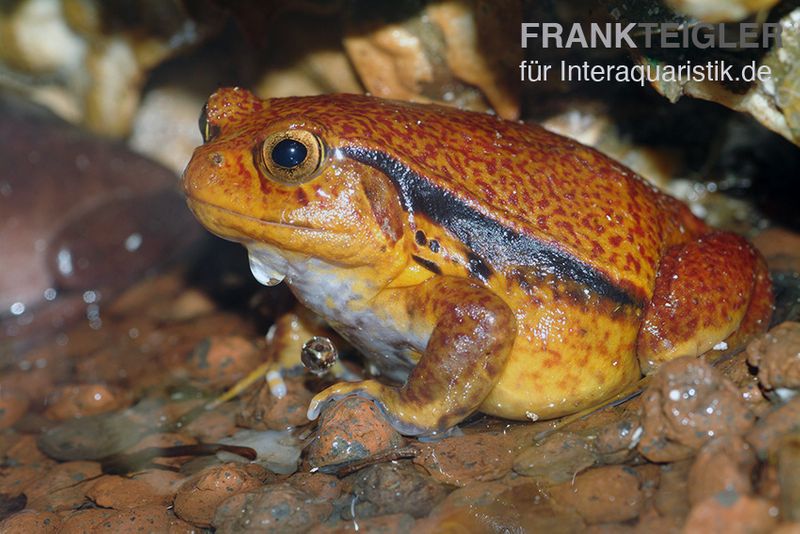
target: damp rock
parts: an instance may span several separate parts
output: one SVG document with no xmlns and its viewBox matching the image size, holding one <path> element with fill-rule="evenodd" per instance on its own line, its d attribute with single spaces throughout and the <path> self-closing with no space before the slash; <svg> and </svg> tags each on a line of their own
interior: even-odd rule
<svg viewBox="0 0 800 534">
<path fill-rule="evenodd" d="M 255 345 L 247 339 L 239 336 L 220 336 L 203 339 L 196 345 L 187 362 L 186 369 L 188 374 L 191 379 L 208 385 L 213 388 L 222 388 L 231 386 L 244 377 L 261 363 L 261 356 Z"/>
<path fill-rule="evenodd" d="M 297 472 L 285 481 L 294 487 L 311 495 L 329 501 L 335 500 L 345 489 L 350 487 L 349 483 L 344 481 L 333 475 L 321 473 Z"/>
<path fill-rule="evenodd" d="M 688 497 L 688 480 L 689 472 L 693 463 L 692 459 L 688 459 L 662 465 L 660 469 L 659 486 L 654 496 L 653 503 L 655 508 L 661 516 L 673 518 L 676 522 L 683 523 L 684 519 L 690 510 L 690 505 Z"/>
<path fill-rule="evenodd" d="M 366 458 L 402 445 L 403 439 L 391 426 L 382 415 L 374 403 L 361 397 L 348 397 L 325 409 L 321 417 L 316 437 L 307 450 L 307 461 L 312 468 L 316 467 L 324 471 L 333 470 L 345 464 Z"/>
<path fill-rule="evenodd" d="M 74 509 L 85 501 L 85 488 L 88 481 L 101 475 L 100 465 L 96 462 L 80 461 L 60 463 L 48 471 L 45 475 L 26 486 L 25 493 L 28 499 L 27 507 L 42 511 L 57 511 Z"/>
<path fill-rule="evenodd" d="M 140 506 L 151 504 L 170 506 L 176 492 L 156 492 L 154 487 L 149 484 L 146 479 L 131 478 L 112 475 L 108 475 L 98 479 L 92 483 L 86 491 L 86 497 L 102 508 L 112 508 L 116 510 L 131 510 Z"/>
<path fill-rule="evenodd" d="M 287 388 L 286 394 L 280 398 L 274 395 L 267 383 L 263 383 L 257 391 L 247 399 L 245 406 L 237 416 L 236 421 L 239 426 L 260 430 L 283 430 L 308 423 L 307 410 L 313 395 L 305 386 L 302 378 L 286 377 L 284 381 Z"/>
<path fill-rule="evenodd" d="M 136 421 L 127 414 L 114 413 L 116 414 L 104 414 L 68 420 L 42 433 L 38 440 L 38 445 L 41 450 L 50 457 L 61 461 L 98 459 L 118 453 L 136 443 L 148 430 L 146 426 Z"/>
<path fill-rule="evenodd" d="M 331 524 L 326 524 L 314 527 L 313 533 L 318 534 L 339 534 L 365 532 L 375 532 L 383 534 L 402 534 L 410 532 L 426 532 L 426 530 L 416 527 L 419 523 L 411 515 L 402 513 L 366 518 L 360 518 L 355 521 L 342 521 Z M 435 532 L 435 530 L 427 530 L 430 532 Z"/>
<path fill-rule="evenodd" d="M 509 487 L 507 483 L 495 482 L 476 482 L 455 490 L 436 507 L 427 518 L 418 520 L 415 526 L 415 531 L 426 532 L 439 532 L 451 529 L 466 532 L 583 532 L 587 527 L 582 518 L 571 508 L 556 505 L 535 483 L 523 481 L 529 480 L 522 477 L 523 483 Z"/>
<path fill-rule="evenodd" d="M 201 527 L 207 527 L 211 526 L 216 508 L 224 501 L 235 494 L 251 491 L 262 486 L 267 478 L 266 471 L 259 466 L 251 465 L 243 465 L 230 463 L 208 468 L 185 482 L 175 496 L 174 505 L 175 514 L 182 519 Z"/>
<path fill-rule="evenodd" d="M 58 421 L 89 416 L 118 410 L 125 407 L 128 403 L 127 397 L 120 389 L 100 384 L 71 384 L 61 386 L 49 395 L 46 402 L 48 406 L 44 413 L 47 418 Z"/>
<path fill-rule="evenodd" d="M 800 433 L 795 432 L 786 436 L 782 440 L 777 456 L 778 470 L 778 480 L 780 487 L 780 500 L 783 519 L 790 521 L 800 522 Z"/>
<path fill-rule="evenodd" d="M 708 498 L 692 507 L 683 529 L 685 534 L 703 534 L 711 532 L 745 532 L 757 534 L 772 532 L 777 522 L 778 508 L 768 500 L 762 498 L 740 495 L 734 491 L 727 491 L 712 497 Z"/>
<path fill-rule="evenodd" d="M 438 481 L 455 486 L 464 486 L 473 481 L 483 481 L 499 479 L 511 471 L 514 460 L 519 448 L 513 436 L 509 435 L 488 433 L 477 433 L 451 437 L 436 442 L 416 444 L 420 454 L 413 459 L 414 463 L 423 467 Z"/>
<path fill-rule="evenodd" d="M 271 532 L 292 534 L 305 531 L 327 518 L 332 510 L 332 505 L 325 500 L 313 496 L 287 483 L 280 483 L 265 486 L 256 491 L 244 492 L 230 497 L 220 504 L 214 515 L 213 524 L 218 534 Z"/>
<path fill-rule="evenodd" d="M 746 441 L 753 447 L 759 459 L 764 460 L 776 452 L 783 436 L 793 432 L 800 431 L 800 397 L 796 397 L 784 405 L 778 406 L 761 418 L 756 424 L 745 436 Z"/>
<path fill-rule="evenodd" d="M 637 450 L 649 460 L 656 462 L 669 462 L 689 457 L 710 438 L 723 435 L 741 435 L 753 424 L 754 416 L 748 409 L 735 386 L 706 362 L 698 358 L 684 357 L 673 360 L 662 365 L 643 394 L 643 435 Z"/>
<path fill-rule="evenodd" d="M 598 458 L 598 464 L 616 464 L 624 462 L 636 454 L 635 447 L 642 434 L 642 429 L 639 416 L 635 413 L 625 413 L 605 424 L 578 433 L 587 439 Z"/>
<path fill-rule="evenodd" d="M 784 322 L 750 342 L 747 347 L 748 363 L 758 369 L 758 379 L 761 386 L 765 391 L 781 400 L 787 400 L 795 395 L 797 390 L 800 386 L 800 322 Z"/>
<path fill-rule="evenodd" d="M 54 534 L 62 532 L 62 520 L 58 514 L 51 512 L 45 512 L 28 509 L 26 509 L 11 516 L 0 523 L 0 532 L 7 534 Z"/>
<path fill-rule="evenodd" d="M 112 532 L 122 534 L 136 534 L 144 532 L 153 532 L 178 533 L 196 532 L 196 528 L 191 524 L 176 517 L 172 511 L 161 505 L 146 505 L 127 510 L 88 509 L 75 512 L 67 516 L 64 520 L 61 531 L 67 534 L 80 532 L 89 533 Z"/>
<path fill-rule="evenodd" d="M 644 502 L 641 491 L 641 482 L 636 471 L 629 467 L 615 466 L 593 468 L 578 475 L 575 479 L 550 488 L 551 495 L 559 504 L 574 508 L 588 524 L 619 522 L 629 520 L 638 516 L 642 509 Z"/>
<path fill-rule="evenodd" d="M 742 495 L 752 494 L 752 476 L 756 463 L 755 455 L 751 447 L 740 436 L 723 436 L 709 441 L 701 448 L 688 474 L 688 483 L 689 501 L 693 504 L 697 504 L 705 499 L 727 491 L 732 491 Z"/>
<path fill-rule="evenodd" d="M 514 461 L 513 468 L 516 473 L 535 478 L 546 484 L 557 484 L 571 479 L 577 474 L 597 463 L 597 456 L 588 440 L 576 434 L 568 432 L 557 432 L 547 437 L 540 443 L 527 448 L 520 453 Z"/>
<path fill-rule="evenodd" d="M 4 429 L 12 427 L 18 420 L 24 416 L 27 411 L 30 401 L 27 395 L 20 391 L 12 388 L 0 388 L 0 429 Z"/>
<path fill-rule="evenodd" d="M 425 517 L 449 492 L 446 487 L 436 481 L 409 462 L 390 462 L 370 466 L 353 475 L 353 484 L 354 504 L 343 512 L 343 519 L 350 519 L 361 517 L 371 517 L 399 513 L 406 513 L 417 518 Z"/>
</svg>

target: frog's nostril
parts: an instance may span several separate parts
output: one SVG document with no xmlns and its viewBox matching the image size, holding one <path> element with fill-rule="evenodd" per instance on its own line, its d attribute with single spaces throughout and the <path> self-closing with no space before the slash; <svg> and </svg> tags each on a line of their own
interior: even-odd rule
<svg viewBox="0 0 800 534">
<path fill-rule="evenodd" d="M 222 166 L 224 162 L 224 158 L 220 153 L 216 152 L 215 152 L 210 155 L 210 159 L 211 163 L 215 166 L 220 167 Z"/>
</svg>

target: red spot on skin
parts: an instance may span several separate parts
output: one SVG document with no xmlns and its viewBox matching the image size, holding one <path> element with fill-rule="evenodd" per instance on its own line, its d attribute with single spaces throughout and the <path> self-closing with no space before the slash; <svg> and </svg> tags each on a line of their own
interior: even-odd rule
<svg viewBox="0 0 800 534">
<path fill-rule="evenodd" d="M 614 247 L 617 248 L 621 245 L 622 241 L 622 237 L 620 236 L 615 235 L 608 238 L 609 243 Z"/>
<path fill-rule="evenodd" d="M 539 215 L 537 218 L 537 225 L 543 230 L 545 230 L 548 226 L 548 217 L 544 215 Z"/>
</svg>

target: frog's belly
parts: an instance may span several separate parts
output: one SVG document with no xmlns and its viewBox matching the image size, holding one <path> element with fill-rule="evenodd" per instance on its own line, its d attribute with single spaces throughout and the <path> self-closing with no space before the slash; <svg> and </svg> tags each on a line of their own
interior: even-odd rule
<svg viewBox="0 0 800 534">
<path fill-rule="evenodd" d="M 641 376 L 635 347 L 642 310 L 633 305 L 622 306 L 603 298 L 594 296 L 578 301 L 563 294 L 554 297 L 555 291 L 546 287 L 534 288 L 537 293 L 537 307 L 519 302 L 527 298 L 517 295 L 517 303 L 518 335 L 506 366 L 498 382 L 480 408 L 482 412 L 512 419 L 549 419 L 572 413 L 596 405 L 637 380 Z"/>
<path fill-rule="evenodd" d="M 371 296 L 378 291 L 349 270 L 340 268 L 314 258 L 296 257 L 279 253 L 268 247 L 248 247 L 252 265 L 257 264 L 284 277 L 290 288 L 301 303 L 322 317 L 344 338 L 362 352 L 377 373 L 393 381 L 404 382 L 427 343 L 430 332 L 424 332 L 408 318 L 392 313 L 387 309 L 376 309 Z M 254 273 L 257 279 L 268 278 L 261 273 Z"/>
</svg>

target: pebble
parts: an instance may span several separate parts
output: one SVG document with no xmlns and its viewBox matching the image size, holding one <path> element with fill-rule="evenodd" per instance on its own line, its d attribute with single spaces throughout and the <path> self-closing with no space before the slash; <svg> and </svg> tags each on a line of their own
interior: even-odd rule
<svg viewBox="0 0 800 534">
<path fill-rule="evenodd" d="M 128 397 L 120 389 L 99 384 L 70 384 L 59 387 L 46 398 L 47 407 L 44 413 L 47 418 L 56 421 L 63 421 L 68 419 L 79 418 L 118 410 L 128 405 Z"/>
<path fill-rule="evenodd" d="M 558 484 L 570 480 L 577 474 L 595 464 L 597 460 L 597 456 L 588 440 L 581 436 L 568 432 L 557 432 L 548 436 L 539 444 L 529 447 L 521 452 L 514 461 L 513 468 L 516 473 L 535 478 L 546 485 Z"/>
<path fill-rule="evenodd" d="M 230 387 L 243 378 L 260 364 L 262 356 L 253 343 L 249 340 L 240 336 L 216 336 L 201 340 L 195 347 L 186 363 L 186 371 L 191 379 L 207 385 L 216 389 Z"/>
<path fill-rule="evenodd" d="M 111 532 L 118 534 L 164 533 L 168 534 L 194 533 L 198 530 L 192 525 L 178 518 L 166 507 L 159 505 L 147 505 L 123 511 L 99 509 L 80 511 L 73 514 L 64 521 L 60 532 L 64 534 L 98 534 Z"/>
<path fill-rule="evenodd" d="M 415 524 L 413 532 L 427 533 L 450 532 L 584 532 L 586 525 L 582 518 L 572 509 L 561 506 L 555 506 L 553 501 L 534 483 L 527 481 L 510 488 L 506 483 L 494 482 L 476 482 L 455 490 L 436 507 L 427 518 L 418 520 Z"/>
<path fill-rule="evenodd" d="M 404 440 L 391 426 L 382 415 L 373 402 L 360 397 L 348 397 L 325 409 L 321 416 L 316 437 L 307 450 L 306 460 L 311 468 L 318 468 L 332 471 L 341 466 L 355 461 L 365 459 L 376 454 L 402 445 Z"/>
<path fill-rule="evenodd" d="M 800 433 L 796 432 L 783 437 L 777 455 L 777 474 L 780 487 L 780 500 L 783 519 L 790 521 L 800 522 Z"/>
<path fill-rule="evenodd" d="M 749 343 L 747 347 L 748 363 L 758 369 L 758 380 L 763 389 L 782 400 L 787 400 L 796 394 L 795 390 L 800 388 L 800 322 L 784 322 Z"/>
<path fill-rule="evenodd" d="M 703 360 L 684 356 L 668 362 L 662 365 L 643 394 L 643 436 L 636 449 L 652 462 L 670 462 L 690 457 L 710 438 L 727 434 L 740 435 L 749 429 L 754 420 L 754 415 L 750 412 L 736 387 L 716 370 Z"/>
<path fill-rule="evenodd" d="M 800 431 L 800 397 L 796 397 L 784 405 L 776 407 L 759 420 L 755 426 L 745 435 L 745 439 L 754 449 L 759 459 L 764 460 L 776 452 L 782 436 L 791 432 Z"/>
<path fill-rule="evenodd" d="M 450 492 L 447 488 L 434 480 L 411 462 L 402 461 L 382 463 L 368 467 L 352 475 L 354 504 L 343 511 L 343 518 L 348 519 L 379 516 L 388 514 L 405 513 L 417 518 L 425 517 Z"/>
<path fill-rule="evenodd" d="M 333 506 L 325 500 L 315 497 L 287 483 L 265 485 L 257 491 L 242 492 L 228 498 L 217 507 L 212 523 L 218 534 L 259 533 L 264 532 L 293 534 L 304 531 L 324 520 L 331 514 Z"/>
<path fill-rule="evenodd" d="M 723 492 L 732 491 L 742 495 L 751 494 L 753 489 L 751 479 L 756 463 L 755 455 L 751 447 L 740 436 L 722 436 L 708 441 L 698 453 L 688 475 L 688 494 L 690 503 L 694 505 L 708 498 Z"/>
<path fill-rule="evenodd" d="M 267 383 L 263 382 L 257 391 L 247 399 L 244 407 L 237 416 L 236 421 L 239 426 L 260 430 L 283 430 L 303 425 L 309 423 L 307 416 L 307 410 L 313 395 L 305 386 L 303 378 L 295 377 L 286 377 L 284 381 L 287 387 L 286 395 L 280 398 L 276 397 L 271 391 Z"/>
<path fill-rule="evenodd" d="M 588 524 L 625 521 L 637 517 L 642 510 L 644 501 L 641 492 L 641 482 L 635 470 L 629 467 L 617 466 L 606 466 L 592 469 L 578 475 L 574 480 L 550 488 L 551 495 L 559 504 L 574 508 Z"/>
<path fill-rule="evenodd" d="M 126 412 L 120 413 L 102 414 L 67 420 L 47 430 L 40 435 L 36 445 L 51 458 L 68 461 L 77 460 L 100 459 L 120 452 L 136 443 L 149 429 L 135 420 Z"/>
<path fill-rule="evenodd" d="M 0 532 L 7 534 L 54 534 L 62 531 L 62 520 L 56 513 L 50 512 L 44 512 L 28 509 L 26 509 L 0 522 Z"/>
<path fill-rule="evenodd" d="M 727 534 L 766 534 L 772 532 L 777 523 L 778 510 L 776 506 L 764 499 L 758 497 L 742 496 L 732 490 L 704 500 L 693 507 L 683 528 L 683 534 L 705 534 L 715 532 L 723 532 Z"/>
<path fill-rule="evenodd" d="M 182 519 L 201 527 L 210 527 L 217 507 L 224 501 L 234 494 L 247 492 L 261 487 L 267 478 L 266 471 L 259 466 L 229 463 L 208 468 L 185 482 L 180 488 L 175 496 L 174 505 L 175 514 Z"/>
<path fill-rule="evenodd" d="M 0 429 L 5 429 L 13 427 L 15 423 L 25 415 L 28 409 L 30 402 L 28 395 L 15 388 L 5 387 L 0 387 Z"/>
<path fill-rule="evenodd" d="M 146 505 L 156 505 L 171 506 L 179 485 L 185 477 L 170 471 L 161 471 L 162 475 L 158 475 L 156 470 L 146 472 L 132 477 L 125 477 L 113 475 L 104 476 L 91 483 L 86 492 L 86 496 L 100 507 L 121 510 L 129 510 Z"/>
<path fill-rule="evenodd" d="M 101 475 L 100 465 L 96 462 L 82 461 L 59 463 L 24 488 L 28 501 L 27 506 L 32 509 L 43 511 L 57 511 L 75 509 L 85 501 L 85 491 L 89 480 Z"/>
<path fill-rule="evenodd" d="M 435 442 L 417 444 L 420 454 L 413 459 L 414 463 L 423 467 L 434 478 L 440 482 L 456 486 L 464 486 L 474 481 L 498 480 L 511 471 L 519 447 L 511 435 L 484 433 L 477 433 L 451 437 Z"/>
</svg>

